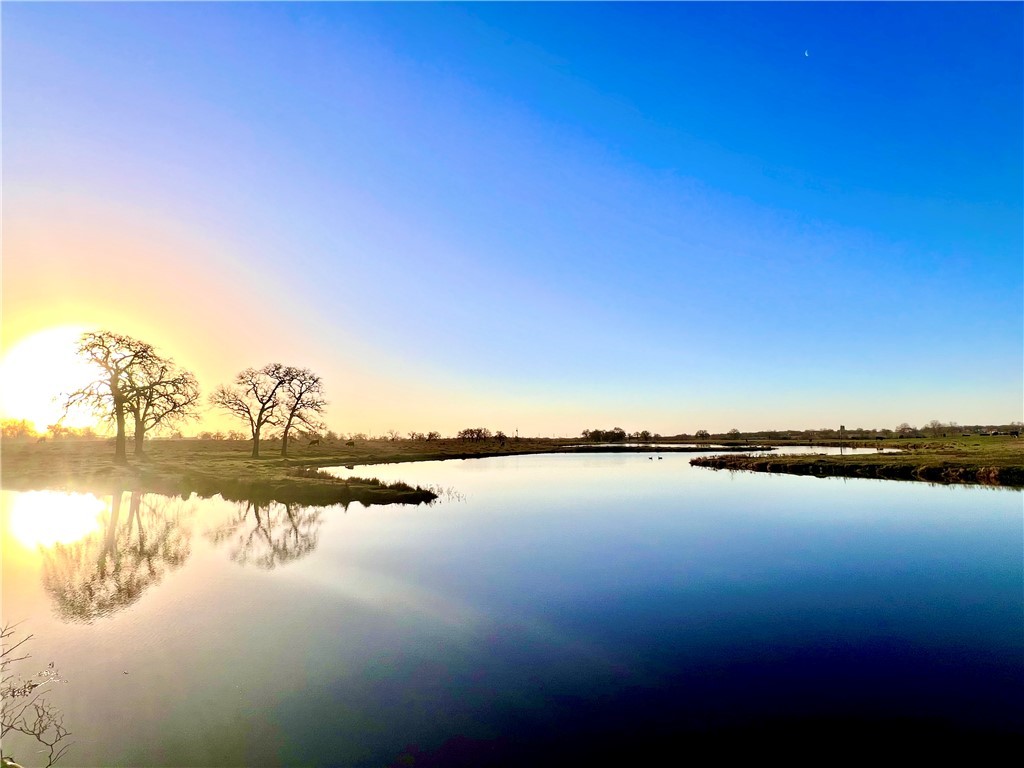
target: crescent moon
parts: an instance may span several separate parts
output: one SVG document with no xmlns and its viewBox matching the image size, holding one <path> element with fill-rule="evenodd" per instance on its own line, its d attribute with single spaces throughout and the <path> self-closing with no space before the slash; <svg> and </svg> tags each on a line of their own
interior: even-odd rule
<svg viewBox="0 0 1024 768">
<path fill-rule="evenodd" d="M 807 50 L 805 50 L 804 55 L 805 57 L 809 57 L 809 51 Z"/>
</svg>

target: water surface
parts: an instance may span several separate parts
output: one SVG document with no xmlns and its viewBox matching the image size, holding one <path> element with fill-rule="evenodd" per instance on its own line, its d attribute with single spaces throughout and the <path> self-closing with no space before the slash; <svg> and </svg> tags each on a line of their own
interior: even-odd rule
<svg viewBox="0 0 1024 768">
<path fill-rule="evenodd" d="M 352 473 L 433 485 L 446 492 L 431 506 L 270 507 L 125 493 L 117 498 L 45 493 L 4 493 L 3 616 L 31 631 L 34 661 L 55 663 L 64 680 L 49 693 L 74 735 L 66 765 L 335 765 L 559 763 L 618 753 L 627 756 L 708 738 L 808 734 L 998 737 L 1022 733 L 1022 601 L 1022 494 L 1014 491 L 867 480 L 719 472 L 689 467 L 690 454 L 550 454 L 356 468 Z M 30 750 L 5 744 L 23 762 L 32 765 Z"/>
</svg>

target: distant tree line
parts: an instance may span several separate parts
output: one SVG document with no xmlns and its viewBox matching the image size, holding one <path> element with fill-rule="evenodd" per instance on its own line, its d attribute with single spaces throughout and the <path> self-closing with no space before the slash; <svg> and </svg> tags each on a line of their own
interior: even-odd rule
<svg viewBox="0 0 1024 768">
<path fill-rule="evenodd" d="M 64 415 L 76 407 L 87 407 L 114 430 L 115 462 L 127 462 L 127 438 L 132 435 L 134 455 L 143 457 L 146 437 L 160 432 L 181 438 L 180 425 L 199 417 L 202 402 L 196 376 L 142 340 L 109 331 L 83 333 L 75 350 L 95 371 L 95 378 L 83 387 L 64 396 Z M 310 443 L 335 442 L 345 437 L 326 430 L 322 418 L 327 405 L 322 378 L 309 369 L 277 363 L 242 370 L 229 385 L 217 386 L 206 402 L 241 421 L 247 432 L 201 432 L 201 439 L 252 440 L 252 457 L 258 457 L 262 440 L 280 441 L 280 454 L 287 457 L 290 444 L 299 437 Z M 904 421 L 894 429 L 834 428 L 825 427 L 815 430 L 764 430 L 744 433 L 734 427 L 725 433 L 715 435 L 701 428 L 692 435 L 697 439 L 886 439 L 894 437 L 961 436 L 996 434 L 1020 434 L 1022 422 L 996 425 L 963 425 L 933 419 L 919 429 Z M 62 426 L 63 417 L 40 437 L 26 420 L 5 420 L 1 422 L 3 439 L 97 438 L 93 428 L 75 429 Z M 620 427 L 609 429 L 583 429 L 582 436 L 586 441 L 616 443 L 632 440 L 643 442 L 662 439 L 660 435 L 644 430 L 628 433 Z M 346 444 L 369 439 L 431 441 L 442 440 L 440 432 L 409 432 L 404 439 L 397 430 L 375 438 L 361 432 L 348 434 Z M 501 430 L 493 432 L 484 426 L 459 430 L 457 440 L 477 442 L 494 439 L 503 445 L 508 438 Z M 690 438 L 685 432 L 675 438 Z"/>
<path fill-rule="evenodd" d="M 802 430 L 779 430 L 771 429 L 742 432 L 735 427 L 724 433 L 711 433 L 704 429 L 695 430 L 692 437 L 700 439 L 708 438 L 723 439 L 761 439 L 822 440 L 852 439 L 865 440 L 892 439 L 919 437 L 953 437 L 1019 433 L 1024 425 L 1019 420 L 1008 424 L 962 425 L 955 421 L 945 422 L 938 420 L 932 420 L 919 428 L 905 421 L 893 428 L 830 427 Z M 674 436 L 677 440 L 691 437 L 687 432 Z"/>
<path fill-rule="evenodd" d="M 597 429 L 584 429 L 580 436 L 585 440 L 598 443 L 619 443 L 628 440 L 632 440 L 640 442 L 646 442 L 661 439 L 661 434 L 652 433 L 648 430 L 642 430 L 628 433 L 620 427 L 616 427 L 609 430 Z"/>
<path fill-rule="evenodd" d="M 475 428 L 468 428 L 460 430 L 457 435 L 457 439 L 464 441 L 482 441 L 490 439 L 493 436 L 491 430 L 487 428 L 477 427 Z"/>
<path fill-rule="evenodd" d="M 408 433 L 408 439 L 415 441 L 435 441 L 441 439 L 440 433 L 436 431 L 432 431 L 425 433 L 412 431 Z"/>
<path fill-rule="evenodd" d="M 584 429 L 581 434 L 583 439 L 592 442 L 619 443 L 627 441 L 627 434 L 625 430 L 620 427 L 615 427 L 609 430 L 597 429 Z"/>
</svg>

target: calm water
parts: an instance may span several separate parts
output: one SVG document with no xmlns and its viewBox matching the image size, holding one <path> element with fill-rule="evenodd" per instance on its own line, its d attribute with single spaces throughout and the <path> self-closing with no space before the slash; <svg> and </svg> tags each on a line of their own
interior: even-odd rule
<svg viewBox="0 0 1024 768">
<path fill-rule="evenodd" d="M 689 467 L 690 454 L 568 455 L 357 467 L 353 473 L 439 486 L 448 491 L 432 506 L 292 508 L 123 494 L 119 499 L 46 493 L 3 493 L 3 614 L 32 634 L 32 663 L 54 662 L 63 680 L 48 695 L 62 710 L 75 744 L 61 765 L 390 765 L 575 764 L 599 755 L 633 756 L 655 747 L 684 753 L 690 744 L 720 737 L 724 746 L 819 734 L 859 738 L 880 732 L 914 739 L 964 735 L 986 741 L 1024 731 L 1024 596 L 1022 493 L 1013 491 L 891 482 L 723 473 Z M 31 766 L 33 748 L 8 740 L 4 750 Z"/>
</svg>

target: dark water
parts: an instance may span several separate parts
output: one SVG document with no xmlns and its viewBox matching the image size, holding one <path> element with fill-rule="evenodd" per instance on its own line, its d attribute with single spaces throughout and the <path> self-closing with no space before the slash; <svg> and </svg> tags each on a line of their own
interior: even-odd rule
<svg viewBox="0 0 1024 768">
<path fill-rule="evenodd" d="M 50 687 L 75 741 L 63 765 L 389 765 L 588 764 L 602 757 L 626 765 L 655 755 L 673 765 L 699 747 L 841 754 L 869 743 L 943 749 L 950 743 L 990 746 L 1024 733 L 1024 515 L 1021 492 L 892 482 L 721 473 L 689 467 L 687 453 L 538 456 L 374 467 L 377 476 L 439 486 L 449 491 L 432 507 L 258 508 L 215 500 L 175 500 L 124 493 L 121 499 L 4 493 L 3 615 L 32 633 L 33 662 L 54 662 L 65 682 Z M 5 741 L 4 750 L 32 766 L 32 747 Z"/>
</svg>

